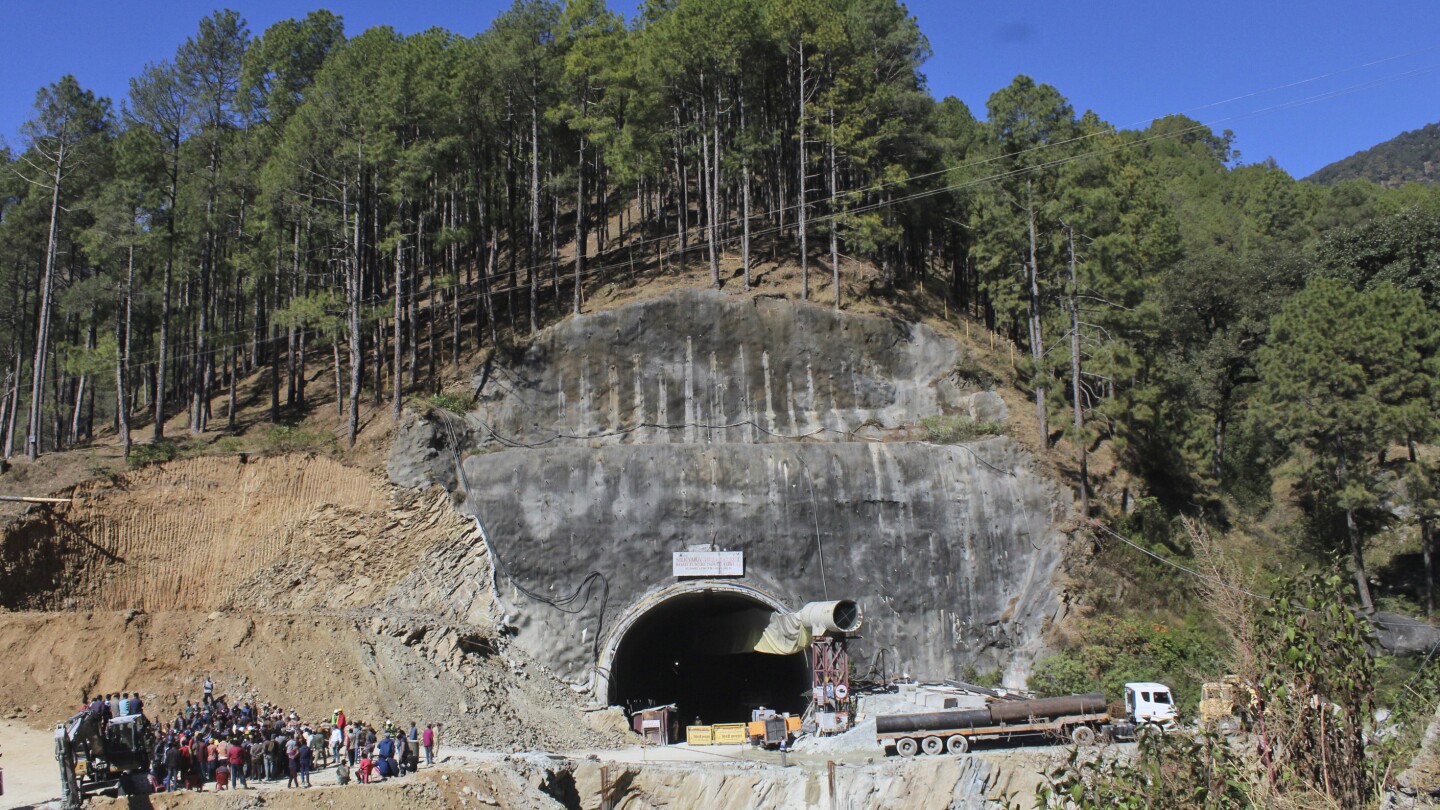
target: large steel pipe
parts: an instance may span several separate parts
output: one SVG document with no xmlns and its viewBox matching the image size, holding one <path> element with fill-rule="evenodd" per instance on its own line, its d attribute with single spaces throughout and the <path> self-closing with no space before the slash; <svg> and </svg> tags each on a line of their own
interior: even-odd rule
<svg viewBox="0 0 1440 810">
<path fill-rule="evenodd" d="M 1030 700 L 992 702 L 988 707 L 992 721 L 996 724 L 1028 720 L 1029 718 L 1050 719 L 1063 716 L 1104 712 L 1106 708 L 1105 696 L 1101 693 L 1085 694 Z"/>
<path fill-rule="evenodd" d="M 974 710 L 950 711 L 894 715 L 881 715 L 876 717 L 876 733 L 918 733 L 927 731 L 956 729 L 989 726 L 991 723 L 989 711 L 984 709 Z"/>
<path fill-rule="evenodd" d="M 816 635 L 827 633 L 854 633 L 859 629 L 863 621 L 862 613 L 858 604 L 851 600 L 828 601 L 807 603 L 796 612 L 802 623 Z"/>
<path fill-rule="evenodd" d="M 996 726 L 1003 724 L 1023 723 L 1032 719 L 1043 722 L 1070 715 L 1097 714 L 1107 710 L 1103 693 L 1086 694 L 1031 700 L 997 701 L 990 703 L 986 709 L 933 712 L 877 716 L 876 721 L 877 733 L 918 733 L 927 731 Z"/>
</svg>

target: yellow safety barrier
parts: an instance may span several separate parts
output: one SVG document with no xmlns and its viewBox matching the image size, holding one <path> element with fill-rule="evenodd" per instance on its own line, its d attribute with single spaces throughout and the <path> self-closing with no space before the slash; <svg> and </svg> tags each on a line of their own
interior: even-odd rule
<svg viewBox="0 0 1440 810">
<path fill-rule="evenodd" d="M 686 730 L 687 734 L 687 744 L 694 746 L 709 746 L 715 743 L 713 731 L 711 726 L 688 726 Z"/>
<path fill-rule="evenodd" d="M 713 726 L 713 739 L 715 744 L 725 745 L 742 744 L 747 741 L 747 725 L 743 723 L 734 723 L 730 724 L 717 724 Z"/>
</svg>

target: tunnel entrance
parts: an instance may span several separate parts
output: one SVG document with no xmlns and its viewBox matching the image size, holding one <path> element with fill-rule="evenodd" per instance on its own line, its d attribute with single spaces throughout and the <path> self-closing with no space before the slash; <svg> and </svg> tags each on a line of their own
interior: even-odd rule
<svg viewBox="0 0 1440 810">
<path fill-rule="evenodd" d="M 681 725 L 691 724 L 698 718 L 702 724 L 748 722 L 753 709 L 763 706 L 781 712 L 801 713 L 806 707 L 810 676 L 804 654 L 782 656 L 753 652 L 753 644 L 775 611 L 759 599 L 736 591 L 698 591 L 682 593 L 660 602 L 635 619 L 617 644 L 609 669 L 609 702 L 631 712 L 656 705 L 676 704 Z"/>
</svg>

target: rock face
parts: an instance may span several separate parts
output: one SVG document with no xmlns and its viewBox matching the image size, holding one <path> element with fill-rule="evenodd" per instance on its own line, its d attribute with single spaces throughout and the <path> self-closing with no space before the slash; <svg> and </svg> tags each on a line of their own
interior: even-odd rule
<svg viewBox="0 0 1440 810">
<path fill-rule="evenodd" d="M 867 614 L 862 639 L 853 645 L 861 673 L 883 650 L 888 671 L 938 679 L 1000 667 L 1011 681 L 1022 681 L 1058 602 L 1051 581 L 1061 557 L 1057 523 L 1068 514 L 1069 498 L 1035 472 L 1022 448 L 1003 436 L 948 447 L 919 441 L 921 419 L 941 415 L 991 422 L 1005 419 L 1003 403 L 992 393 L 970 390 L 957 346 L 926 327 L 790 302 L 688 291 L 562 323 L 540 335 L 530 347 L 481 371 L 475 410 L 464 417 L 412 417 L 400 430 L 390 457 L 391 480 L 410 487 L 436 482 L 465 491 L 463 508 L 481 519 L 500 558 L 499 570 L 533 593 L 553 600 L 570 595 L 593 570 L 609 584 L 572 615 L 527 599 L 501 577 L 501 598 L 515 606 L 516 642 L 571 681 L 587 682 L 602 640 L 635 603 L 678 581 L 671 575 L 671 553 L 698 547 L 744 552 L 744 576 L 731 579 L 790 607 L 818 599 L 856 599 Z M 452 439 L 463 447 L 463 475 L 448 448 Z"/>
<path fill-rule="evenodd" d="M 1424 622 L 1395 613 L 1380 612 L 1373 615 L 1372 628 L 1381 647 L 1394 655 L 1429 655 L 1440 646 L 1440 630 Z"/>
</svg>

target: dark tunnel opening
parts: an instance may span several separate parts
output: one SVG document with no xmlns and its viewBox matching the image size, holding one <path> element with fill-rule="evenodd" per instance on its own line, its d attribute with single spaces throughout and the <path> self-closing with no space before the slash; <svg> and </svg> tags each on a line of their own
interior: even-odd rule
<svg viewBox="0 0 1440 810">
<path fill-rule="evenodd" d="M 806 708 L 810 677 L 805 653 L 784 656 L 753 652 L 753 643 L 775 611 L 755 598 L 732 592 L 687 593 L 664 601 L 637 619 L 617 646 L 610 673 L 610 704 L 622 706 L 627 712 L 675 703 L 681 725 L 725 723 L 749 722 L 752 710 L 762 706 L 781 712 L 801 713 Z"/>
</svg>

